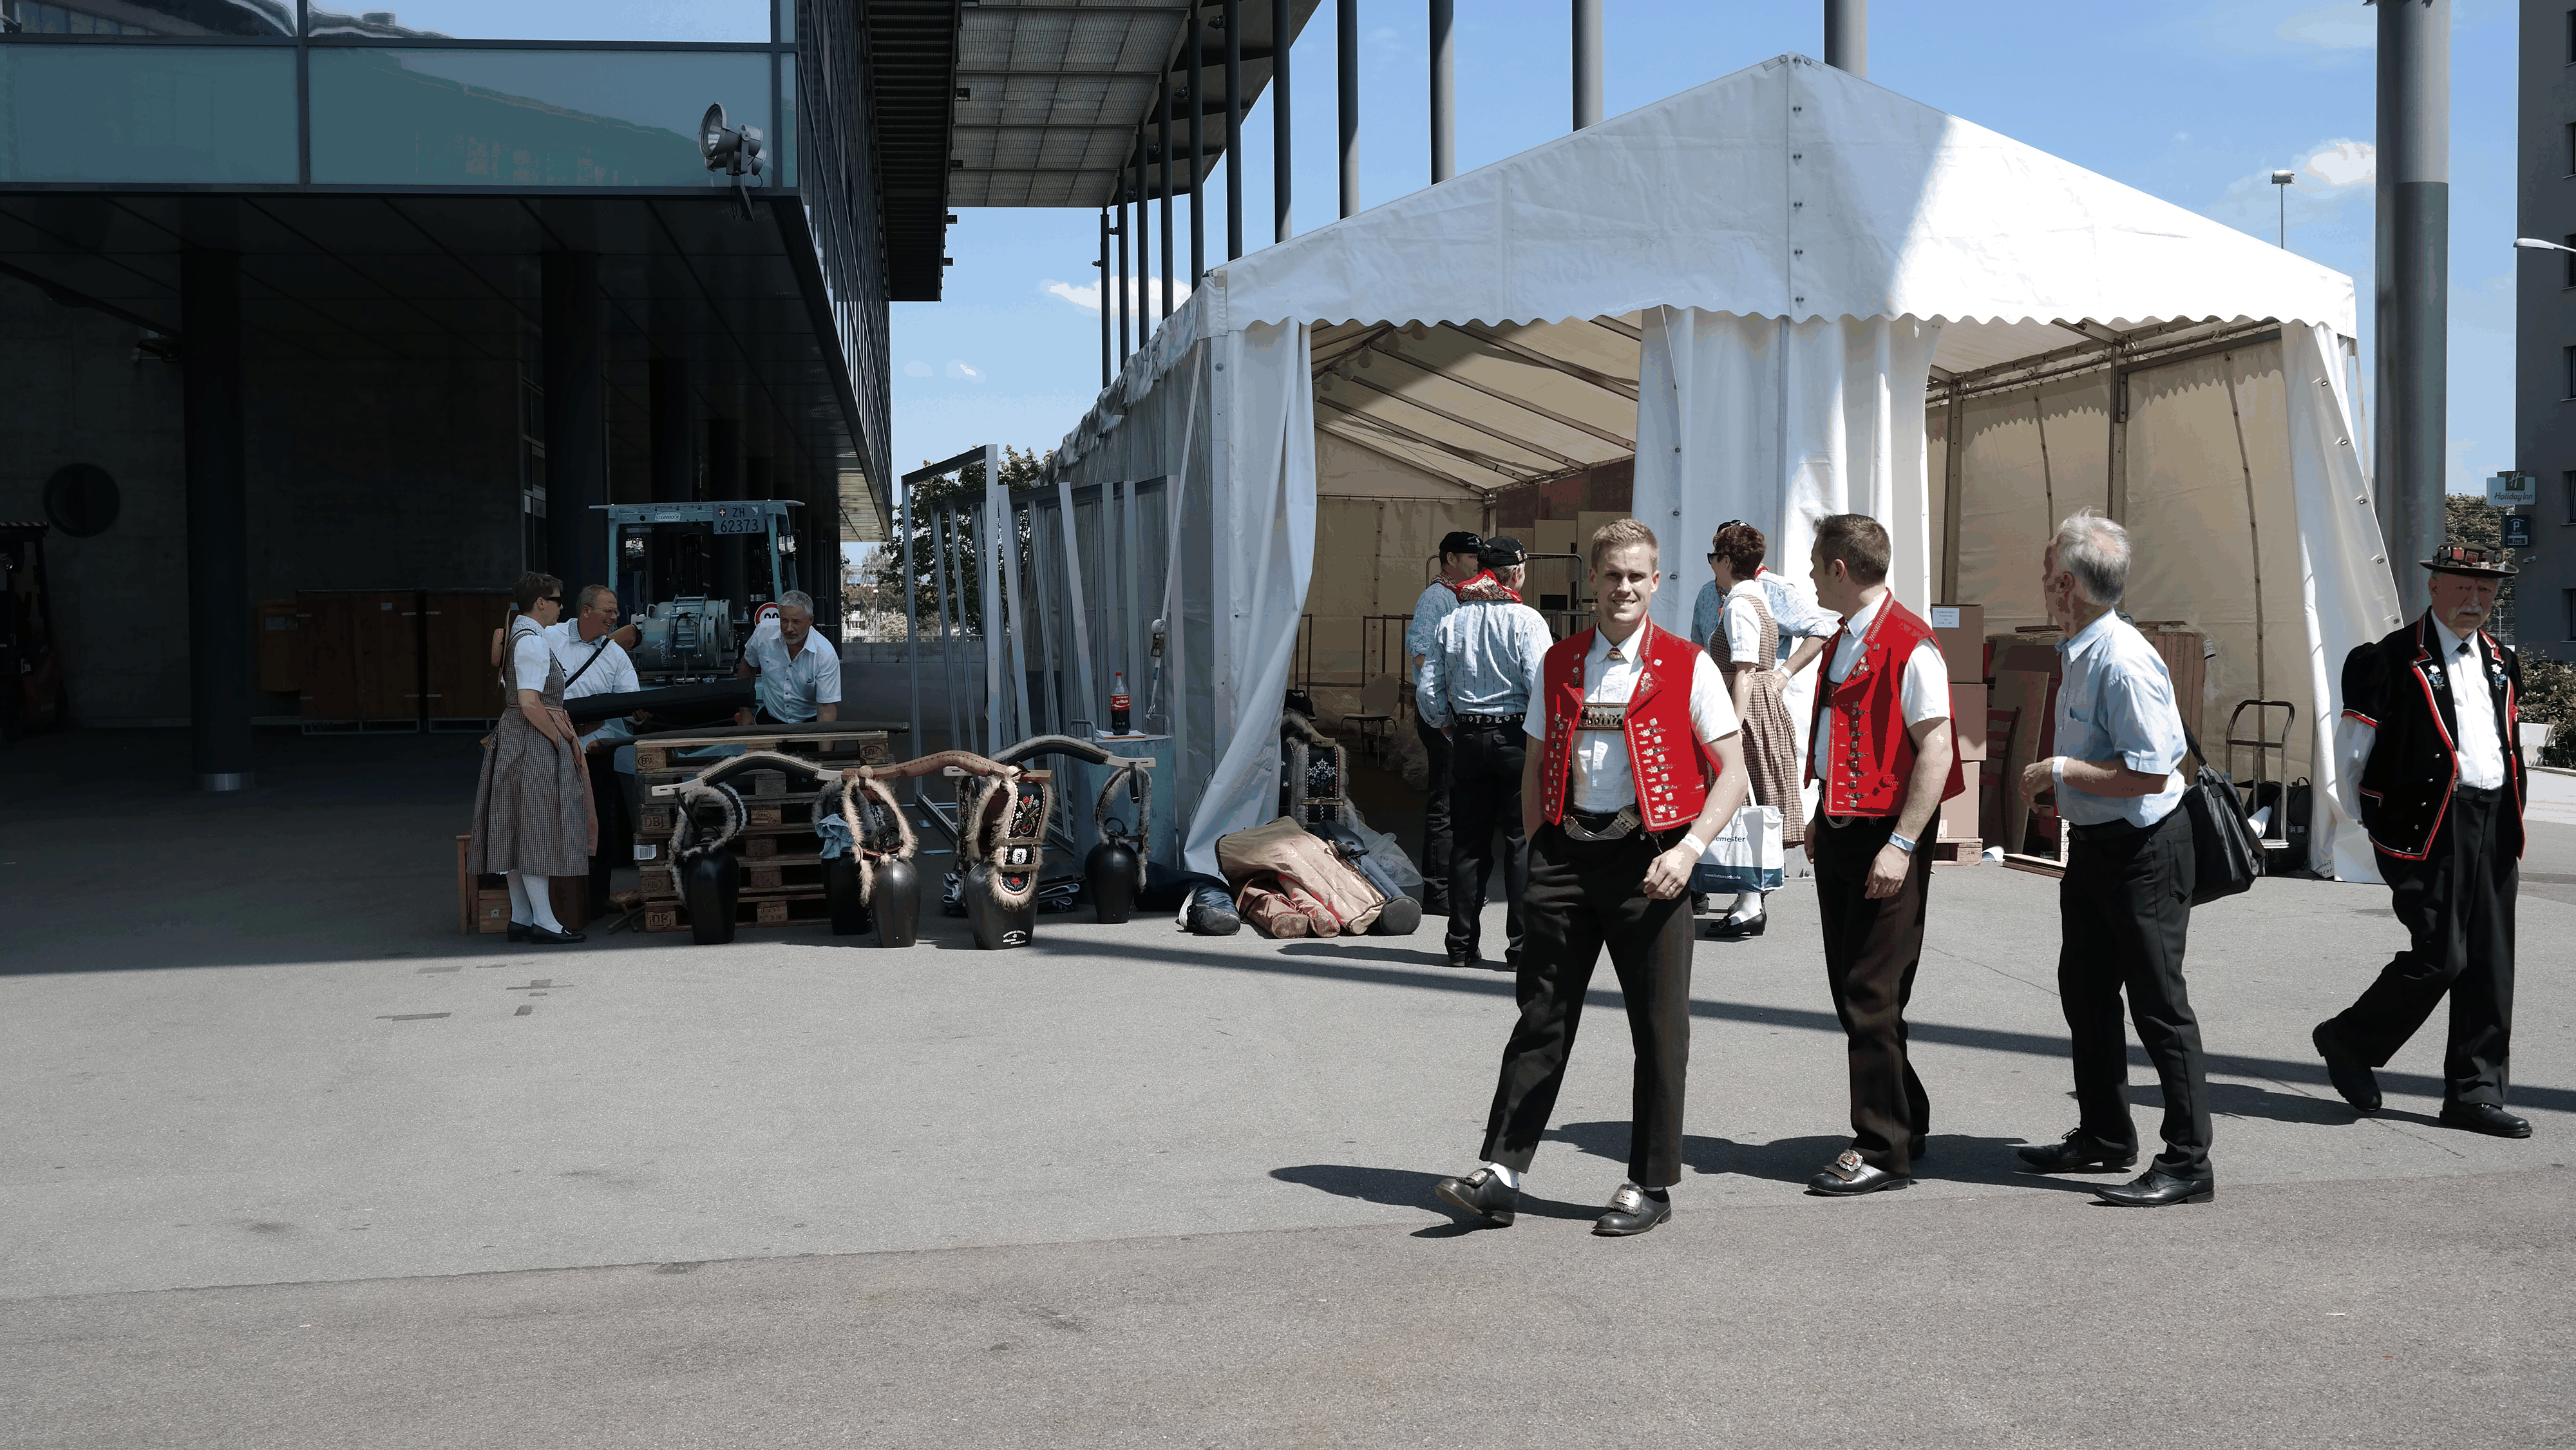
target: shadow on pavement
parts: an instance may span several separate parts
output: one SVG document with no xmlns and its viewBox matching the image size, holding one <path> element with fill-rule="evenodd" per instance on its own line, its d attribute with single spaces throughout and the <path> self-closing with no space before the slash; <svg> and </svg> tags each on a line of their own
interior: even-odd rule
<svg viewBox="0 0 2576 1450">
<path fill-rule="evenodd" d="M 1446 1216 L 1450 1222 L 1424 1230 L 1419 1237 L 1445 1237 L 1486 1226 L 1437 1198 L 1432 1190 L 1443 1174 L 1357 1165 L 1313 1164 L 1273 1169 L 1271 1177 L 1335 1195 L 1388 1206 L 1420 1208 Z M 1600 1216 L 1601 1208 L 1545 1199 L 1524 1193 L 1517 1202 L 1520 1215 L 1588 1222 Z"/>
<path fill-rule="evenodd" d="M 1730 1174 L 1802 1186 L 1851 1143 L 1848 1134 L 1809 1136 L 1754 1143 L 1702 1135 L 1685 1135 L 1682 1162 L 1692 1173 L 1712 1176 Z M 2081 1177 L 2052 1177 L 2022 1172 L 2012 1150 L 2021 1144 L 2004 1138 L 1934 1133 L 1914 1171 L 1917 1178 L 2090 1194 L 2098 1184 Z M 1624 1167 L 1629 1151 L 1629 1123 L 1616 1120 L 1563 1124 L 1546 1135 Z M 2124 1171 L 2104 1181 L 2125 1181 L 2134 1172 Z"/>
</svg>

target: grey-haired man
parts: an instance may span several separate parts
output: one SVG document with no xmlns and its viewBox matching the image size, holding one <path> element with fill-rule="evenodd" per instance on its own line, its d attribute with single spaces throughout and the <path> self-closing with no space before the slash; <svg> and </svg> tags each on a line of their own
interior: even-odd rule
<svg viewBox="0 0 2576 1450">
<path fill-rule="evenodd" d="M 738 723 L 791 724 L 836 721 L 841 690 L 841 662 L 838 652 L 813 631 L 812 600 L 802 591 L 787 591 L 780 596 L 776 635 L 756 631 L 744 649 L 736 677 L 756 679 L 757 715 L 745 711 Z"/>
</svg>

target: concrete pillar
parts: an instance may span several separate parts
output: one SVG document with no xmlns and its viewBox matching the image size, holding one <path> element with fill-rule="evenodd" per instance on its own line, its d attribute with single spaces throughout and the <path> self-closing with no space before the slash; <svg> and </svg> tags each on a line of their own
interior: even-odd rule
<svg viewBox="0 0 2576 1450">
<path fill-rule="evenodd" d="M 604 425 L 604 364 L 597 254 L 548 251 L 542 261 L 548 568 L 572 590 L 606 579 L 606 522 L 591 506 L 607 503 Z"/>
<path fill-rule="evenodd" d="M 1867 73 L 1867 0 L 1824 0 L 1825 63 L 1865 79 Z"/>
<path fill-rule="evenodd" d="M 1599 123 L 1603 117 L 1602 20 L 1601 0 L 1572 0 L 1572 128 L 1579 130 Z"/>
<path fill-rule="evenodd" d="M 1435 186 L 1454 175 L 1455 160 L 1454 35 L 1454 0 L 1429 0 L 1430 179 Z"/>
<path fill-rule="evenodd" d="M 2427 574 L 2416 564 L 2444 540 L 2443 495 L 2446 487 L 2447 317 L 2450 0 L 2404 0 L 2376 6 L 2378 27 L 2374 429 L 2375 503 L 2402 607 L 2410 616 L 2427 606 Z"/>
<path fill-rule="evenodd" d="M 240 791 L 252 784 L 252 717 L 256 684 L 249 581 L 241 376 L 241 311 L 238 254 L 226 251 L 190 250 L 181 255 L 182 366 L 193 772 L 199 790 Z"/>
</svg>

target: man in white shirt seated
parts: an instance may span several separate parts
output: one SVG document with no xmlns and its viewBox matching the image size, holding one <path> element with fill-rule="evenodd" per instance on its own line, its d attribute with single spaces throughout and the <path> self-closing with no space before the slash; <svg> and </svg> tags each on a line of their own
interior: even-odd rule
<svg viewBox="0 0 2576 1450">
<path fill-rule="evenodd" d="M 813 630 L 812 598 L 799 590 L 781 594 L 775 635 L 757 629 L 745 644 L 736 677 L 756 680 L 757 710 L 738 713 L 737 724 L 798 724 L 837 721 L 842 664 L 838 651 Z"/>
<path fill-rule="evenodd" d="M 567 702 L 593 695 L 636 692 L 642 688 L 630 658 L 616 637 L 621 602 L 608 586 L 593 583 L 578 591 L 576 613 L 542 631 L 567 681 L 562 695 Z M 609 905 L 612 866 L 631 862 L 635 804 L 627 792 L 632 776 L 621 778 L 613 766 L 618 748 L 634 738 L 628 719 L 610 717 L 582 730 L 579 735 L 590 776 L 598 826 L 596 853 L 590 859 L 589 903 L 594 915 Z"/>
</svg>

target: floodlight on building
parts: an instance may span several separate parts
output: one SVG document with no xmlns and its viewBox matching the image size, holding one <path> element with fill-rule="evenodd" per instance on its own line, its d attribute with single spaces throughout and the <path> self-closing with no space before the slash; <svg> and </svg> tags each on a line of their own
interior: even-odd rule
<svg viewBox="0 0 2576 1450">
<path fill-rule="evenodd" d="M 709 106 L 699 127 L 698 144 L 707 169 L 731 177 L 744 220 L 751 220 L 754 214 L 747 190 L 749 178 L 761 175 L 765 164 L 765 147 L 761 130 L 753 126 L 729 127 L 724 107 L 720 103 Z"/>
<path fill-rule="evenodd" d="M 2294 184 L 2298 173 L 2294 170 L 2273 170 L 2270 176 L 2271 183 L 2276 187 L 2276 194 L 2279 199 L 2279 224 L 2278 245 L 2286 251 L 2286 188 Z"/>
<path fill-rule="evenodd" d="M 2551 250 L 2576 253 L 2576 248 L 2557 243 L 2535 238 L 2517 238 L 2512 245 L 2518 249 L 2530 249 Z"/>
</svg>

